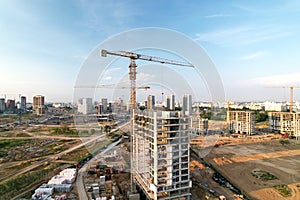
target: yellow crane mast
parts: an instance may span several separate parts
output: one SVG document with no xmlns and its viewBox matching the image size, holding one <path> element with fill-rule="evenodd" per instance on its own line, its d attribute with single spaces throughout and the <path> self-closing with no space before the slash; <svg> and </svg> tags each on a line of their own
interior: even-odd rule
<svg viewBox="0 0 300 200">
<path fill-rule="evenodd" d="M 167 59 L 156 57 L 146 55 L 138 54 L 130 52 L 122 51 L 112 52 L 114 51 L 101 50 L 101 56 L 103 57 L 107 57 L 105 56 L 110 55 L 124 57 L 130 58 L 129 72 L 130 88 L 130 108 L 131 112 L 134 108 L 135 110 L 136 102 L 136 70 L 137 66 L 135 62 L 135 60 L 144 60 L 152 62 L 156 62 L 164 64 L 168 64 L 173 65 L 190 67 L 194 67 L 192 64 L 183 62 L 175 61 Z"/>
<path fill-rule="evenodd" d="M 294 105 L 293 96 L 293 92 L 294 88 L 300 88 L 300 86 L 272 86 L 272 88 L 289 88 L 290 92 L 290 102 L 289 109 L 291 114 L 293 111 L 293 103 Z"/>
</svg>

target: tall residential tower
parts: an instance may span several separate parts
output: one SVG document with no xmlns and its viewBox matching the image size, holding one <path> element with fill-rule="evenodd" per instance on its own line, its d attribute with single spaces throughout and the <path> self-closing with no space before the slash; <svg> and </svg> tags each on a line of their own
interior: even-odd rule
<svg viewBox="0 0 300 200">
<path fill-rule="evenodd" d="M 33 112 L 37 115 L 41 115 L 45 114 L 45 107 L 44 102 L 45 104 L 45 100 L 44 96 L 40 95 L 37 95 L 33 97 Z"/>
<path fill-rule="evenodd" d="M 154 200 L 181 199 L 190 199 L 190 190 L 192 183 L 190 180 L 189 161 L 189 138 L 188 134 L 190 130 L 189 125 L 189 117 L 177 111 L 163 111 L 146 110 L 142 111 L 134 111 L 133 132 L 133 149 L 132 153 L 133 163 L 132 170 L 134 180 L 143 191 L 148 199 Z"/>
</svg>

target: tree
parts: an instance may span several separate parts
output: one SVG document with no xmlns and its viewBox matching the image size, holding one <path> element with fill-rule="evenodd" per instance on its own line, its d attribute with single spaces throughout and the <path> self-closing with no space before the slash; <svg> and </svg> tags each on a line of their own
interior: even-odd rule
<svg viewBox="0 0 300 200">
<path fill-rule="evenodd" d="M 105 133 L 109 133 L 111 131 L 111 127 L 109 125 L 105 125 L 104 127 L 104 131 Z"/>
<path fill-rule="evenodd" d="M 258 112 L 256 113 L 254 118 L 256 122 L 262 122 L 267 120 L 268 116 L 268 114 L 266 113 L 260 112 Z"/>
<path fill-rule="evenodd" d="M 211 118 L 211 112 L 206 112 L 202 114 L 200 114 L 200 117 L 206 119 L 206 118 L 210 120 Z"/>
<path fill-rule="evenodd" d="M 144 106 L 140 106 L 139 109 L 143 111 L 144 110 L 147 108 Z"/>
<path fill-rule="evenodd" d="M 95 129 L 91 129 L 90 132 L 92 134 L 94 134 L 96 132 Z"/>
</svg>

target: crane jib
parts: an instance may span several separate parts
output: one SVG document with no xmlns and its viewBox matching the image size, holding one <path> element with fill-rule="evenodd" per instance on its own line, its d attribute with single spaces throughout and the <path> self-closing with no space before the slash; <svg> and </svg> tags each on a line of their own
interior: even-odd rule
<svg viewBox="0 0 300 200">
<path fill-rule="evenodd" d="M 106 58 L 107 54 L 116 56 L 127 57 L 134 60 L 141 59 L 139 60 L 144 60 L 153 62 L 157 62 L 163 64 L 168 64 L 173 65 L 191 67 L 195 67 L 190 63 L 188 63 L 171 60 L 162 58 L 145 55 L 133 53 L 131 52 L 122 51 L 112 52 L 114 51 L 101 50 L 101 56 Z"/>
</svg>

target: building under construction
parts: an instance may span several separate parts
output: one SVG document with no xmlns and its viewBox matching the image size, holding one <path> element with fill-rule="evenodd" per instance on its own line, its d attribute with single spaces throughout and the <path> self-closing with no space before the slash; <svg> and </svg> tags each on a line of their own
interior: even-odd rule
<svg viewBox="0 0 300 200">
<path fill-rule="evenodd" d="M 250 111 L 232 111 L 228 110 L 227 113 L 227 120 L 228 128 L 230 133 L 236 133 L 252 135 L 253 134 L 254 122 L 254 112 Z"/>
<path fill-rule="evenodd" d="M 270 112 L 268 113 L 269 123 L 269 128 L 272 132 L 284 134 L 287 134 L 291 136 L 295 136 L 298 140 L 300 137 L 300 113 L 284 112 Z"/>
<path fill-rule="evenodd" d="M 199 135 L 202 134 L 206 135 L 208 132 L 208 119 L 206 118 L 202 118 L 198 116 L 194 117 L 192 117 L 191 120 L 191 127 L 194 132 Z"/>
<path fill-rule="evenodd" d="M 190 126 L 189 117 L 179 112 L 173 111 L 146 110 L 142 111 L 135 111 L 133 117 L 134 117 L 133 126 L 133 162 L 132 171 L 135 182 L 147 197 L 147 199 L 155 200 L 180 199 L 190 199 L 190 189 L 192 185 L 190 180 L 189 165 L 189 138 L 188 134 L 190 130 Z"/>
</svg>

